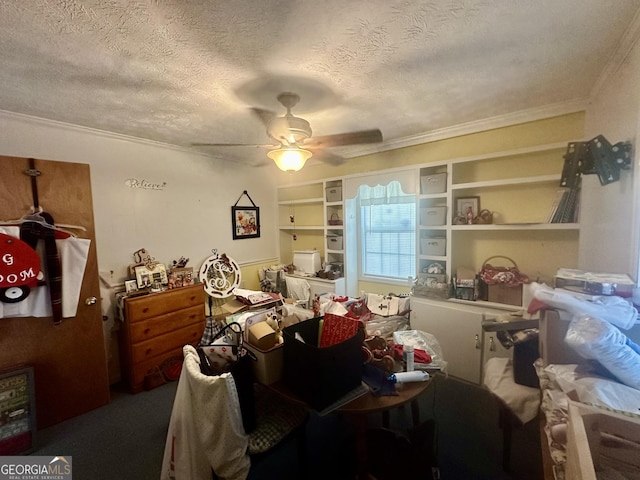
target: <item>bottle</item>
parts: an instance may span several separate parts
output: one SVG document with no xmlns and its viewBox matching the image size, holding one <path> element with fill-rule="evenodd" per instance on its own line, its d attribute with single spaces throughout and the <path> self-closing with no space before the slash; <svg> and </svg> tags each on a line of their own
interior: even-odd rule
<svg viewBox="0 0 640 480">
<path fill-rule="evenodd" d="M 469 206 L 466 214 L 467 224 L 471 225 L 472 223 L 473 225 L 473 211 L 471 206 Z"/>
<path fill-rule="evenodd" d="M 412 345 L 403 345 L 403 356 L 405 357 L 406 371 L 406 372 L 410 372 L 414 370 L 414 346 Z"/>
<path fill-rule="evenodd" d="M 391 375 L 387 377 L 387 380 L 393 383 L 420 382 L 429 380 L 429 373 L 422 371 L 414 371 L 412 372 L 399 372 Z"/>
</svg>

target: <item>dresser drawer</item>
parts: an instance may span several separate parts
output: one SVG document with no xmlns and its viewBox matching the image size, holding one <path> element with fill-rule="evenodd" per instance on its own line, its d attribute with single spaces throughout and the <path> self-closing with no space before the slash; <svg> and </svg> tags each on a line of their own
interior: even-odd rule
<svg viewBox="0 0 640 480">
<path fill-rule="evenodd" d="M 183 346 L 180 346 L 166 352 L 161 355 L 142 362 L 136 365 L 126 372 L 127 377 L 130 389 L 132 393 L 138 393 L 144 390 L 144 382 L 145 376 L 151 372 L 157 367 L 166 359 L 176 356 L 183 356 Z"/>
<path fill-rule="evenodd" d="M 181 347 L 187 344 L 197 344 L 201 339 L 204 329 L 204 323 L 198 323 L 186 327 L 157 337 L 149 340 L 132 345 L 131 349 L 132 355 L 132 365 L 136 364 L 160 355 L 177 347 Z"/>
<path fill-rule="evenodd" d="M 204 306 L 201 304 L 195 306 L 136 322 L 133 322 L 128 325 L 130 333 L 130 343 L 135 344 L 147 340 L 152 339 L 160 335 L 197 323 L 203 331 L 205 323 L 205 317 Z"/>
<path fill-rule="evenodd" d="M 200 284 L 192 286 L 179 288 L 145 296 L 128 299 L 125 302 L 125 321 L 132 323 L 156 316 L 193 306 L 200 305 L 204 310 L 204 303 L 205 299 L 203 285 Z"/>
</svg>

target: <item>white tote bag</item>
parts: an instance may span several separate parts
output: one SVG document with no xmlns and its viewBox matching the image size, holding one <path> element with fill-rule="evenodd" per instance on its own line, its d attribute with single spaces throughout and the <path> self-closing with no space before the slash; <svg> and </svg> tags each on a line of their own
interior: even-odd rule
<svg viewBox="0 0 640 480">
<path fill-rule="evenodd" d="M 392 296 L 385 296 L 372 293 L 367 294 L 367 307 L 372 313 L 384 316 L 397 315 L 399 308 L 399 301 L 398 297 Z"/>
</svg>

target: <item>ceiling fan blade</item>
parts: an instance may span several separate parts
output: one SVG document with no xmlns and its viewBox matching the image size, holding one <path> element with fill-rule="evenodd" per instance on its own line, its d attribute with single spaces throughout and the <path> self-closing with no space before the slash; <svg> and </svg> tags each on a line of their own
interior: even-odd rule
<svg viewBox="0 0 640 480">
<path fill-rule="evenodd" d="M 343 157 L 335 154 L 325 150 L 312 150 L 313 155 L 312 158 L 314 158 L 325 163 L 335 166 L 343 165 L 347 160 Z"/>
<path fill-rule="evenodd" d="M 378 129 L 371 129 L 373 130 L 368 130 L 330 135 L 313 137 L 307 140 L 304 144 L 304 146 L 315 147 L 333 147 L 382 142 L 382 132 Z"/>
</svg>

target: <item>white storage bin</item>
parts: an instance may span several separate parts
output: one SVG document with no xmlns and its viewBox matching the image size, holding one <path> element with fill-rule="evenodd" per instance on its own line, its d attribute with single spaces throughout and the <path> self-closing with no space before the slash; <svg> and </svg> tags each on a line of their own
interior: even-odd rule
<svg viewBox="0 0 640 480">
<path fill-rule="evenodd" d="M 327 187 L 326 190 L 326 201 L 329 202 L 337 202 L 342 201 L 342 192 L 341 187 Z"/>
<path fill-rule="evenodd" d="M 439 174 L 427 175 L 421 176 L 421 193 L 426 194 L 442 193 L 446 192 L 447 173 L 437 173 Z"/>
<path fill-rule="evenodd" d="M 343 248 L 343 236 L 339 236 L 335 235 L 337 236 L 327 236 L 327 248 L 331 250 L 342 250 Z"/>
<path fill-rule="evenodd" d="M 314 275 L 321 267 L 320 253 L 315 250 L 302 250 L 298 251 L 294 251 L 293 262 L 296 271 L 302 272 L 307 274 Z"/>
<path fill-rule="evenodd" d="M 446 238 L 442 237 L 436 237 L 432 238 L 421 238 L 421 253 L 424 255 L 445 256 L 446 252 Z"/>
<path fill-rule="evenodd" d="M 435 207 L 422 207 L 420 210 L 420 225 L 427 226 L 440 226 L 445 225 L 446 221 L 446 206 L 437 206 Z"/>
</svg>

